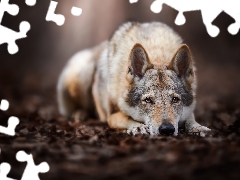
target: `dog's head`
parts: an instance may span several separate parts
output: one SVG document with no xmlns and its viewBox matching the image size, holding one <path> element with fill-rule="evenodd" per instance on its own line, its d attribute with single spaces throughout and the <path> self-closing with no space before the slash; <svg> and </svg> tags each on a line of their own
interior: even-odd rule
<svg viewBox="0 0 240 180">
<path fill-rule="evenodd" d="M 187 45 L 182 45 L 176 52 L 168 66 L 163 66 L 157 67 L 151 64 L 147 53 L 141 44 L 136 44 L 131 51 L 129 59 L 129 67 L 128 78 L 131 82 L 131 87 L 127 95 L 127 101 L 130 107 L 131 111 L 129 114 L 134 119 L 138 121 L 142 121 L 151 127 L 151 134 L 172 134 L 177 135 L 178 131 L 178 123 L 183 112 L 183 108 L 191 105 L 193 102 L 192 84 L 194 80 L 193 64 L 190 51 Z"/>
</svg>

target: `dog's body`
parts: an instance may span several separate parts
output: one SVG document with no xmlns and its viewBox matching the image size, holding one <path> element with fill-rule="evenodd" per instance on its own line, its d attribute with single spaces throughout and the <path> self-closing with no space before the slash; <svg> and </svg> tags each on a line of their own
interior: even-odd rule
<svg viewBox="0 0 240 180">
<path fill-rule="evenodd" d="M 195 120 L 193 112 L 195 105 L 196 77 L 192 59 L 189 48 L 185 45 L 182 45 L 182 39 L 171 29 L 167 26 L 161 23 L 126 23 L 117 30 L 109 42 L 104 42 L 100 45 L 92 49 L 82 51 L 73 57 L 63 71 L 58 82 L 58 97 L 60 112 L 67 116 L 78 110 L 90 112 L 96 107 L 97 113 L 101 121 L 108 121 L 109 127 L 135 133 L 139 130 L 143 133 L 157 134 L 161 133 L 178 135 L 178 124 L 184 122 L 187 132 L 192 132 L 199 131 L 202 135 L 210 129 L 198 124 Z"/>
</svg>

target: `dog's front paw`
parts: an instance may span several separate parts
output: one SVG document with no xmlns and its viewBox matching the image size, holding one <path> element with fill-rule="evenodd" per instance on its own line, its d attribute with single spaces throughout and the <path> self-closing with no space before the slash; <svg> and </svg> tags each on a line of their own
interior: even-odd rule
<svg viewBox="0 0 240 180">
<path fill-rule="evenodd" d="M 136 135 L 137 134 L 150 134 L 150 131 L 148 126 L 144 124 L 142 124 L 136 127 L 132 127 L 127 130 L 127 133 L 130 134 Z"/>
<path fill-rule="evenodd" d="M 193 125 L 193 126 L 189 128 L 188 133 L 189 134 L 194 135 L 198 135 L 202 137 L 205 137 L 208 132 L 212 130 L 204 126 L 202 126 L 198 124 L 197 125 Z"/>
</svg>

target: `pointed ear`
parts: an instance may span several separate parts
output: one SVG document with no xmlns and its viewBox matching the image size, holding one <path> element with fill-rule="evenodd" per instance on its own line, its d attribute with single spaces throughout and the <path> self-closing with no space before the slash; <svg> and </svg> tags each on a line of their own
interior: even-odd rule
<svg viewBox="0 0 240 180">
<path fill-rule="evenodd" d="M 183 44 L 177 51 L 172 60 L 168 68 L 176 72 L 179 77 L 182 77 L 187 78 L 192 75 L 193 75 L 193 62 L 191 54 L 189 47 L 185 44 Z"/>
<path fill-rule="evenodd" d="M 131 73 L 135 76 L 133 77 L 138 76 L 140 78 L 142 78 L 144 75 L 147 69 L 149 69 L 151 67 L 148 56 L 147 52 L 145 50 L 142 45 L 137 43 L 133 47 L 130 54 L 130 67 Z"/>
</svg>

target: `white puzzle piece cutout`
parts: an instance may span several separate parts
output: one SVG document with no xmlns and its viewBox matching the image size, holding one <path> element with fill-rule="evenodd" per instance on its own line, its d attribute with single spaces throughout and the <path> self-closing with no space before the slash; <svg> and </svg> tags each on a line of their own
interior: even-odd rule
<svg viewBox="0 0 240 180">
<path fill-rule="evenodd" d="M 1 163 L 0 166 L 0 180 L 15 180 L 6 176 L 9 174 L 11 168 L 10 164 L 6 163 Z"/>
<path fill-rule="evenodd" d="M 0 133 L 1 133 L 11 136 L 15 136 L 15 129 L 16 127 L 19 123 L 19 119 L 16 117 L 13 116 L 9 118 L 8 121 L 8 127 L 6 127 L 0 126 Z"/>
<path fill-rule="evenodd" d="M 0 110 L 5 111 L 7 111 L 9 107 L 9 102 L 6 100 L 1 100 L 0 109 Z"/>
<path fill-rule="evenodd" d="M 8 121 L 8 127 L 6 127 L 0 126 L 0 133 L 6 134 L 7 135 L 14 136 L 15 134 L 15 129 L 16 127 L 19 123 L 19 119 L 16 117 L 13 116 L 9 118 Z M 0 105 L 0 109 L 4 111 L 6 111 L 9 107 L 9 102 L 6 100 L 2 100 Z"/>
<path fill-rule="evenodd" d="M 9 13 L 10 15 L 15 16 L 19 13 L 19 8 L 17 5 L 13 4 L 9 4 L 9 0 L 1 0 L 0 5 L 0 45 L 6 43 L 8 44 L 8 51 L 10 54 L 14 54 L 18 52 L 18 46 L 17 46 L 15 41 L 19 39 L 25 38 L 27 37 L 27 33 L 30 29 L 30 25 L 28 22 L 24 21 L 20 23 L 19 30 L 21 31 L 17 32 L 16 32 L 8 28 L 1 25 L 2 20 L 5 12 Z M 36 0 L 26 0 L 26 4 L 29 5 L 34 5 L 36 2 Z"/>
<path fill-rule="evenodd" d="M 77 7 L 75 7 L 73 6 L 71 10 L 72 15 L 76 16 L 80 16 L 82 13 L 82 9 Z"/>
<path fill-rule="evenodd" d="M 22 177 L 21 180 L 40 180 L 38 174 L 41 173 L 45 173 L 49 171 L 50 169 L 48 163 L 44 162 L 36 166 L 33 159 L 33 156 L 28 154 L 23 151 L 19 151 L 16 155 L 16 159 L 20 162 L 27 162 L 27 165 L 25 169 Z"/>
<path fill-rule="evenodd" d="M 138 2 L 138 0 L 130 0 L 128 1 L 132 4 Z"/>
<path fill-rule="evenodd" d="M 46 17 L 46 21 L 51 21 L 55 22 L 58 26 L 62 26 L 63 25 L 65 21 L 65 17 L 63 15 L 59 14 L 55 14 L 55 11 L 58 4 L 58 2 L 52 1 L 51 0 L 50 4 Z"/>
<path fill-rule="evenodd" d="M 36 4 L 36 0 L 25 0 L 25 3 L 29 6 L 34 6 Z"/>
<path fill-rule="evenodd" d="M 211 37 L 215 37 L 219 34 L 220 30 L 217 26 L 212 25 L 212 23 L 217 16 L 223 11 L 225 12 L 233 18 L 235 19 L 235 23 L 231 24 L 228 28 L 229 33 L 233 35 L 237 34 L 240 28 L 240 1 L 238 0 L 209 0 L 211 1 L 205 0 L 155 0 L 152 4 L 151 6 L 151 10 L 155 13 L 159 13 L 162 9 L 162 5 L 165 4 L 173 8 L 179 12 L 176 18 L 175 23 L 178 25 L 183 25 L 186 21 L 185 17 L 183 14 L 184 12 L 191 11 L 201 10 L 202 18 L 205 25 L 208 33 Z"/>
<path fill-rule="evenodd" d="M 4 12 L 8 12 L 10 15 L 15 16 L 19 13 L 19 7 L 17 5 L 13 4 L 9 4 L 9 0 L 1 0 L 0 5 L 0 24 L 2 21 L 2 17 L 3 19 Z"/>
<path fill-rule="evenodd" d="M 6 43 L 8 43 L 8 51 L 10 54 L 14 54 L 17 53 L 19 49 L 15 41 L 19 39 L 25 38 L 27 37 L 27 33 L 30 29 L 30 24 L 27 22 L 25 21 L 20 23 L 20 27 L 19 28 L 20 32 L 16 32 L 12 30 L 0 25 L 0 45 Z"/>
<path fill-rule="evenodd" d="M 6 176 L 9 174 L 11 168 L 10 164 L 6 163 L 1 163 L 0 166 L 0 180 L 15 180 Z M 1 154 L 1 150 L 0 148 L 0 152 Z"/>
</svg>

